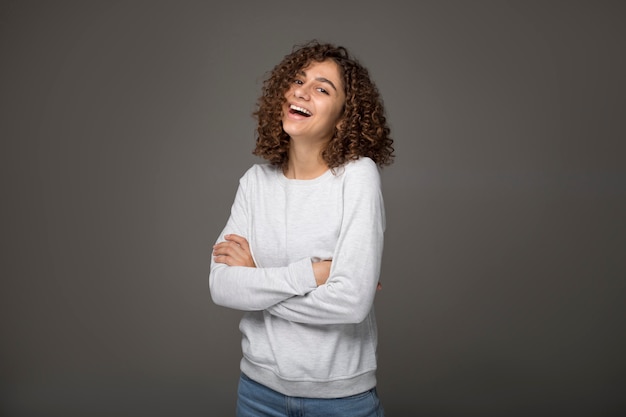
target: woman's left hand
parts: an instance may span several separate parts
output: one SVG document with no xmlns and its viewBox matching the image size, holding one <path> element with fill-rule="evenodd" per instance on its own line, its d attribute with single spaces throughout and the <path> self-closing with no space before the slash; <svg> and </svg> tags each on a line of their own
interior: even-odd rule
<svg viewBox="0 0 626 417">
<path fill-rule="evenodd" d="M 219 263 L 223 263 L 229 266 L 235 266 L 256 267 L 250 249 L 247 239 L 241 236 L 233 234 L 223 236 L 227 240 L 213 246 L 213 257 L 215 262 Z"/>
</svg>

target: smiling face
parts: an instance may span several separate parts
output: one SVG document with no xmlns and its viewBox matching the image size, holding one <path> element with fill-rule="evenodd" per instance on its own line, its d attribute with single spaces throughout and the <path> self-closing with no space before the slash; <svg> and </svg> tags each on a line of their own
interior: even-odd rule
<svg viewBox="0 0 626 417">
<path fill-rule="evenodd" d="M 328 142 L 332 137 L 335 129 L 340 123 L 345 102 L 344 86 L 339 67 L 335 61 L 329 59 L 321 62 L 313 61 L 298 73 L 293 83 L 285 94 L 286 101 L 283 105 L 282 114 L 282 122 L 283 130 L 294 140 L 305 140 L 323 143 Z"/>
</svg>

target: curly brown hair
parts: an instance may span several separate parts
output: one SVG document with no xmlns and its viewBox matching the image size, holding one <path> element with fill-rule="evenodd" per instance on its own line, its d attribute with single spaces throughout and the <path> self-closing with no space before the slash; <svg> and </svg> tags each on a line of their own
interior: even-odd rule
<svg viewBox="0 0 626 417">
<path fill-rule="evenodd" d="M 330 59 L 338 64 L 343 81 L 346 99 L 341 124 L 323 150 L 321 156 L 330 169 L 335 168 L 363 156 L 371 158 L 379 167 L 392 164 L 394 156 L 393 140 L 389 137 L 390 131 L 387 123 L 382 99 L 367 70 L 344 47 L 312 40 L 300 46 L 296 45 L 291 53 L 285 56 L 279 64 L 275 66 L 263 83 L 262 94 L 257 101 L 257 108 L 253 114 L 257 120 L 257 132 L 256 145 L 253 154 L 268 160 L 271 164 L 285 168 L 288 160 L 290 138 L 282 127 L 282 106 L 285 101 L 285 95 L 300 70 L 307 67 L 312 61 L 320 62 Z"/>
</svg>

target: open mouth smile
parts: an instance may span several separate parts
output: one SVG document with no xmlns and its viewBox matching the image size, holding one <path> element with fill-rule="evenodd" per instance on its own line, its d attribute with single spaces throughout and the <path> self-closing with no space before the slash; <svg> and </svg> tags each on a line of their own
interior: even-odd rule
<svg viewBox="0 0 626 417">
<path fill-rule="evenodd" d="M 289 112 L 292 114 L 296 114 L 307 117 L 309 117 L 313 114 L 310 111 L 304 108 L 297 106 L 293 104 L 290 104 L 289 108 Z"/>
</svg>

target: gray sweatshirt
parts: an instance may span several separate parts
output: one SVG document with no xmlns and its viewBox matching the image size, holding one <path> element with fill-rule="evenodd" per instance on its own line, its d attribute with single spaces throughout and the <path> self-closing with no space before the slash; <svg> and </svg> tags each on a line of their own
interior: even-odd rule
<svg viewBox="0 0 626 417">
<path fill-rule="evenodd" d="M 237 234 L 247 238 L 257 268 L 230 266 L 212 261 L 209 277 L 210 294 L 216 304 L 246 312 L 240 322 L 243 356 L 240 369 L 250 378 L 285 395 L 322 398 L 339 398 L 363 392 L 375 387 L 377 332 L 373 303 L 380 272 L 385 222 L 384 208 L 378 168 L 370 158 L 361 158 L 311 180 L 288 180 L 277 167 L 266 164 L 253 165 L 241 178 L 228 222 L 217 240 L 223 242 L 225 234 Z M 320 260 L 333 260 L 327 283 L 317 287 L 311 263 Z"/>
</svg>

